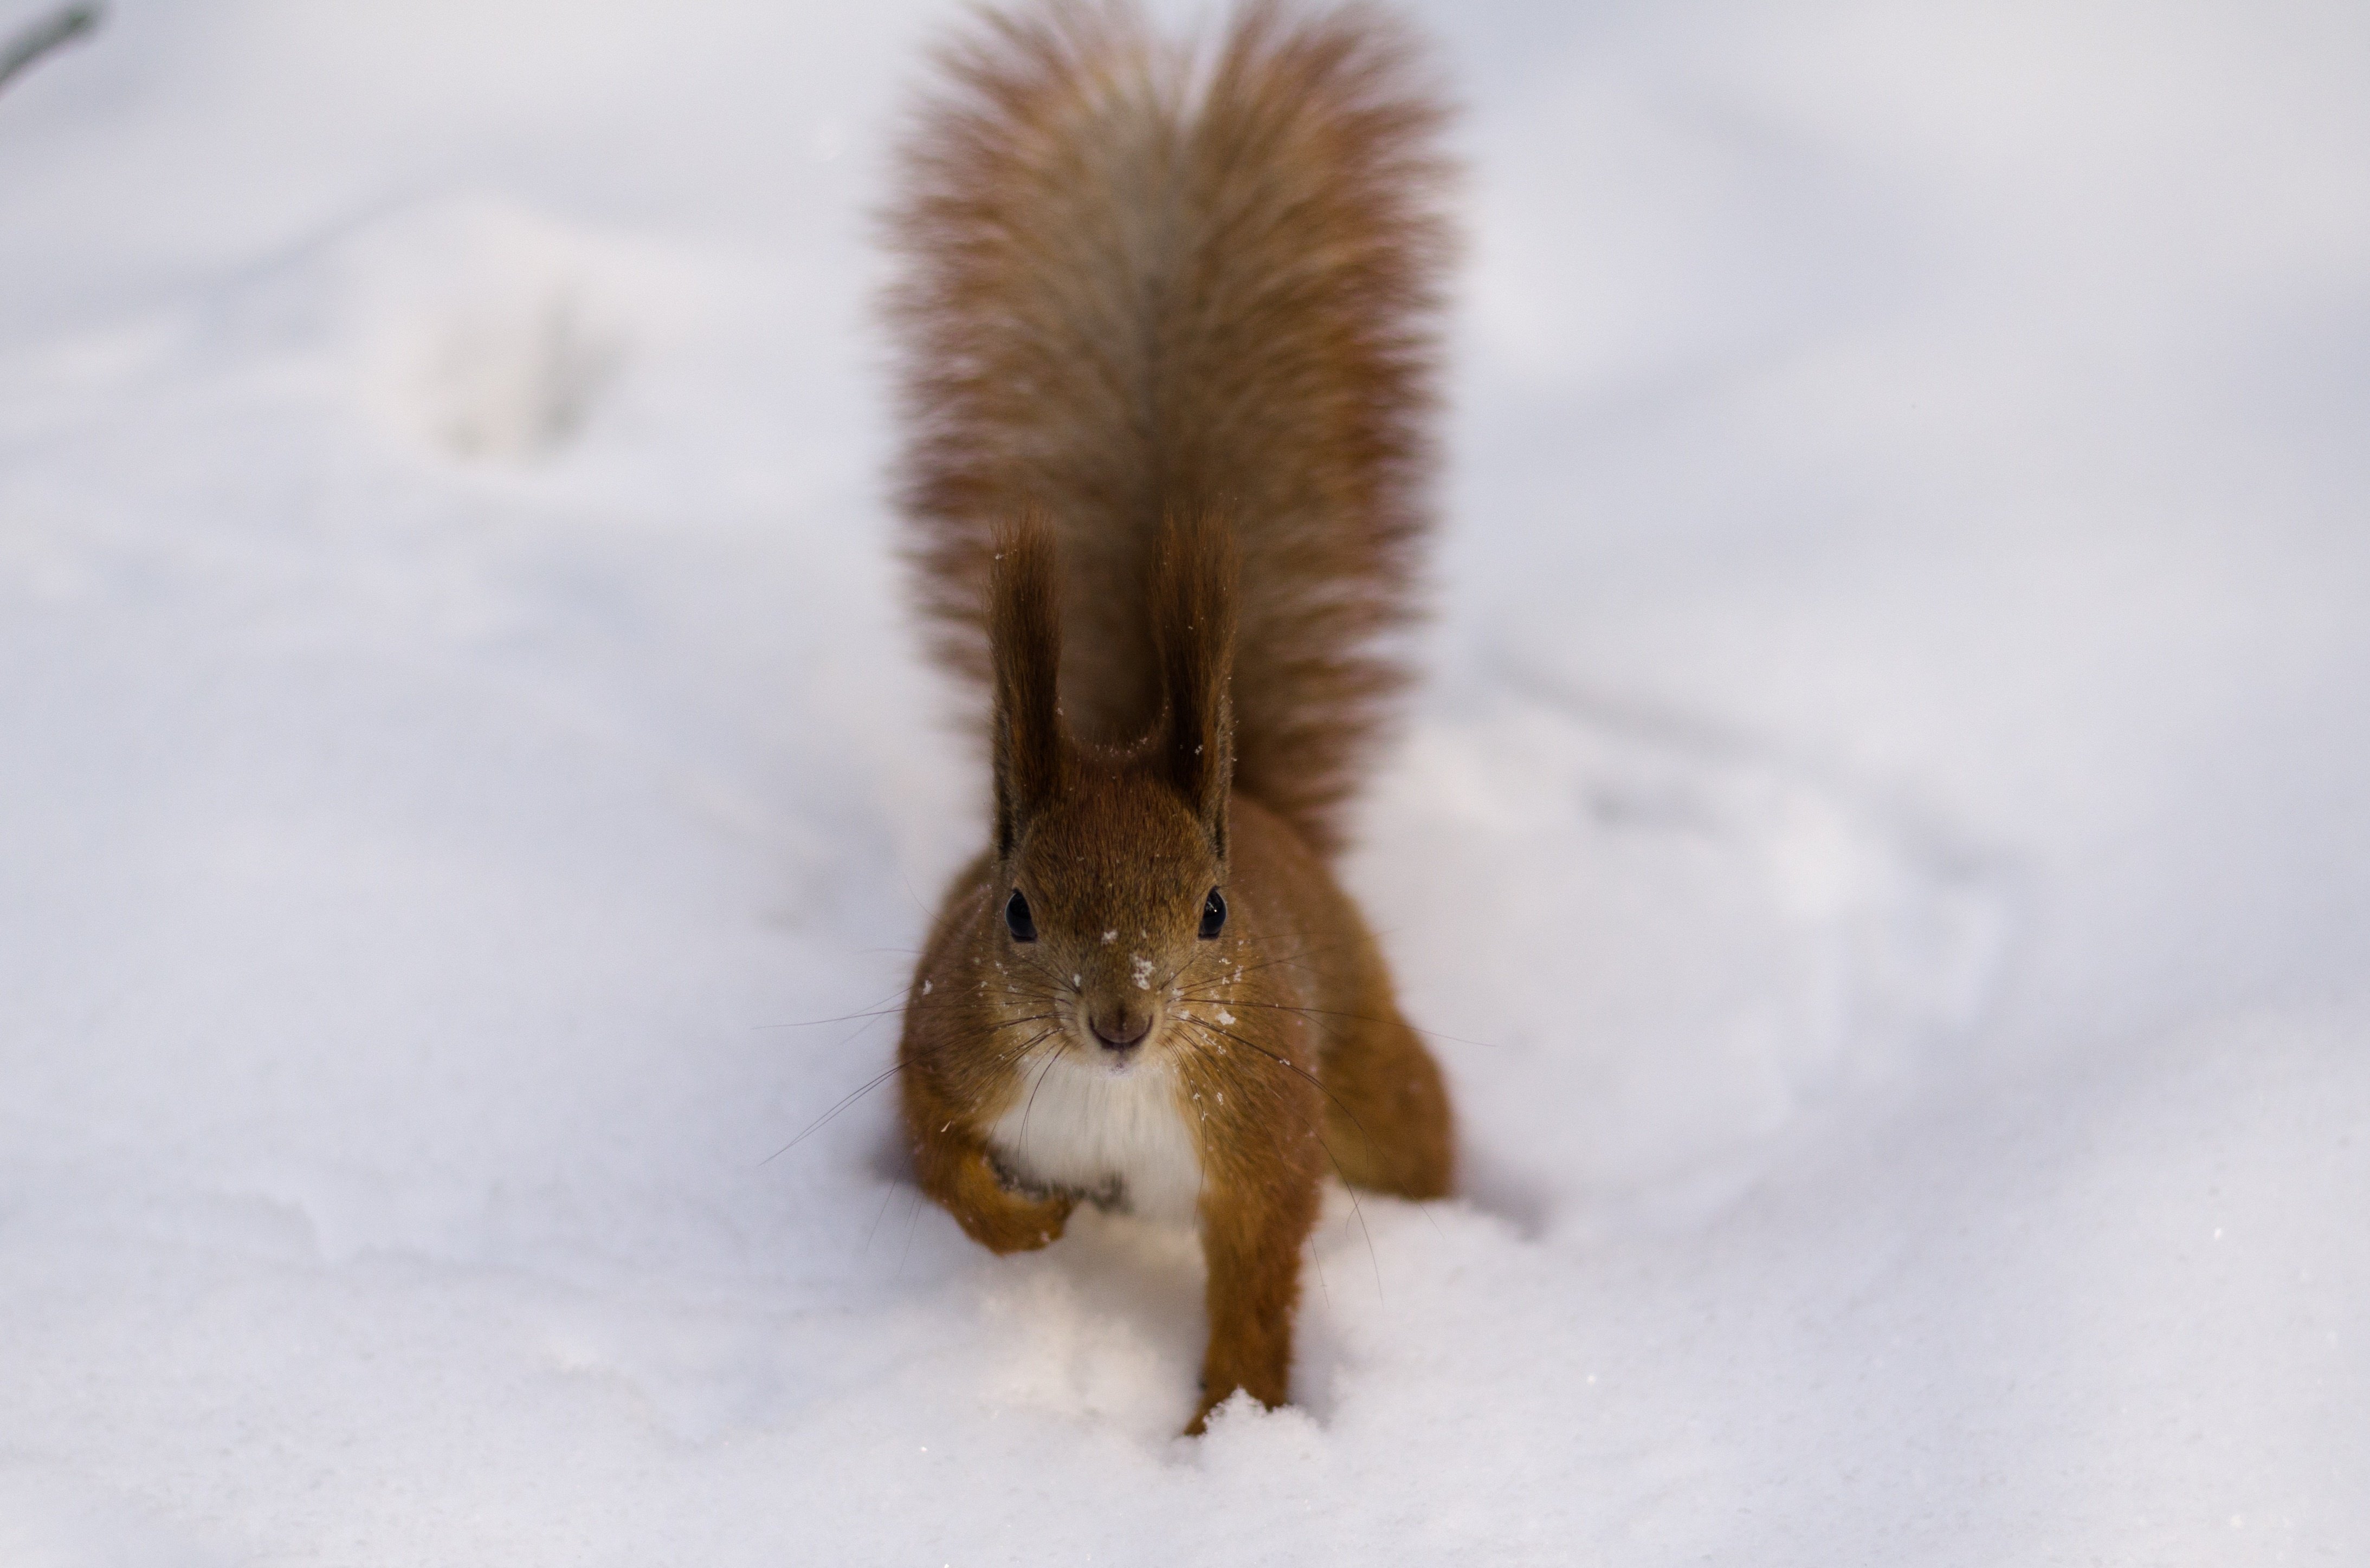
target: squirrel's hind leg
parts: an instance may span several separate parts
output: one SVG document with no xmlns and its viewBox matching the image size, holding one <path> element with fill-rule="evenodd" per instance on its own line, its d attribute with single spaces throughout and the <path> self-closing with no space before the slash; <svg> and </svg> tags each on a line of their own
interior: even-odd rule
<svg viewBox="0 0 2370 1568">
<path fill-rule="evenodd" d="M 1325 1112 L 1325 1139 L 1342 1176 L 1354 1186 L 1422 1201 L 1448 1195 L 1454 1173 L 1454 1123 L 1442 1072 L 1412 1028 L 1404 1021 L 1386 986 L 1369 985 L 1346 1017 L 1332 1019 L 1333 1047 L 1326 1053 L 1323 1073 L 1329 1093 Z"/>
</svg>

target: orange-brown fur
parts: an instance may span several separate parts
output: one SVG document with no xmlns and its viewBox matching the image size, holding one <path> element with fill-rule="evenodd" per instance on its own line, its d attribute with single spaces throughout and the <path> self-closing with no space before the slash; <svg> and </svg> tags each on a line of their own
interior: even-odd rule
<svg viewBox="0 0 2370 1568">
<path fill-rule="evenodd" d="M 1087 1191 L 1030 1181 L 995 1132 L 1058 1069 L 1156 1073 L 1191 1139 L 1211 1321 L 1197 1432 L 1211 1408 L 1238 1389 L 1271 1405 L 1286 1400 L 1301 1256 L 1327 1169 L 1359 1185 L 1421 1199 L 1446 1192 L 1454 1171 L 1451 1117 L 1440 1072 L 1398 1013 L 1382 954 L 1329 869 L 1346 804 L 1402 672 L 1377 642 L 1408 625 L 1423 510 L 1433 320 L 1445 242 L 1433 138 L 1442 116 L 1398 29 L 1363 6 L 1311 17 L 1263 3 L 1240 14 L 1212 63 L 1159 42 L 1122 6 L 1057 5 L 986 24 L 944 59 L 950 84 L 918 123 L 892 231 L 905 268 L 892 303 L 904 349 L 906 513 L 941 658 L 988 686 L 995 791 L 994 841 L 950 888 L 909 992 L 900 1065 L 905 1122 L 921 1185 L 978 1241 L 1001 1253 L 1047 1245 Z M 1223 928 L 1204 937 L 1211 890 L 1223 892 Z"/>
</svg>

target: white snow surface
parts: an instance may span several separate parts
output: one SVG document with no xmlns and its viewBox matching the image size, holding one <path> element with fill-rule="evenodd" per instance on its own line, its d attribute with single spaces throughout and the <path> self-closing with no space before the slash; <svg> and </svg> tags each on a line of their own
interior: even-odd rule
<svg viewBox="0 0 2370 1568">
<path fill-rule="evenodd" d="M 1348 869 L 1452 1078 L 1467 1159 L 1462 1196 L 1425 1207 L 1333 1192 L 1312 1253 L 1293 1409 L 1232 1408 L 1188 1441 L 1202 1318 L 1190 1240 L 1092 1212 L 1045 1253 L 994 1259 L 915 1195 L 877 1092 L 772 1158 L 889 1062 L 909 955 L 946 876 L 981 841 L 983 773 L 903 612 L 885 498 L 891 442 L 871 227 L 899 106 L 946 6 L 125 3 L 0 95 L 0 1564 L 1154 1563 L 2360 1564 L 2370 1539 L 2370 11 L 2356 4 L 1431 4 L 1472 166 L 1431 671 Z"/>
</svg>

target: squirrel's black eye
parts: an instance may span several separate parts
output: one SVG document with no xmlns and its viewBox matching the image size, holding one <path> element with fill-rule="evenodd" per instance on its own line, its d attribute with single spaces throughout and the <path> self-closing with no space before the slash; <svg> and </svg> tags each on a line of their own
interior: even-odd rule
<svg viewBox="0 0 2370 1568">
<path fill-rule="evenodd" d="M 1028 943 L 1037 941 L 1037 933 L 1030 906 L 1020 891 L 1015 887 L 1005 907 L 1005 919 L 1012 937 L 1018 942 Z"/>
<path fill-rule="evenodd" d="M 1203 906 L 1198 934 L 1202 940 L 1213 940 L 1220 934 L 1225 925 L 1227 914 L 1227 907 L 1219 890 L 1214 887 L 1208 894 Z"/>
</svg>

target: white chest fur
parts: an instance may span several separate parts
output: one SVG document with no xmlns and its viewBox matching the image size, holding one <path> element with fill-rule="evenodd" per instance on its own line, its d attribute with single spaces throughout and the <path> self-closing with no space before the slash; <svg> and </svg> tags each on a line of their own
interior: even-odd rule
<svg viewBox="0 0 2370 1568">
<path fill-rule="evenodd" d="M 1166 1068 L 1146 1061 L 1122 1074 L 1066 1050 L 1024 1081 L 1018 1097 L 989 1130 L 989 1142 L 1014 1175 L 1030 1181 L 1094 1194 L 1117 1183 L 1129 1211 L 1150 1219 L 1189 1222 L 1195 1217 L 1202 1175 L 1196 1143 L 1178 1103 L 1177 1084 Z"/>
</svg>

